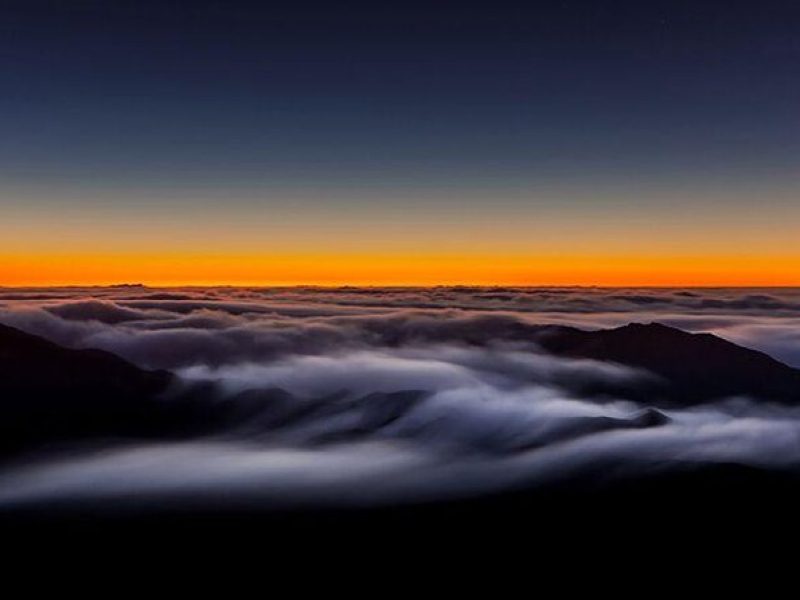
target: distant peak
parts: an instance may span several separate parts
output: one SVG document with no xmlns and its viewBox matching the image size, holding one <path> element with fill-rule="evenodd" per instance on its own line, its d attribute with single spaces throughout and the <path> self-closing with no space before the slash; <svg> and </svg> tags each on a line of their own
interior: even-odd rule
<svg viewBox="0 0 800 600">
<path fill-rule="evenodd" d="M 656 321 L 652 321 L 647 323 L 641 322 L 632 322 L 619 328 L 621 329 L 630 328 L 652 328 L 661 329 L 678 330 L 675 328 Z"/>
<path fill-rule="evenodd" d="M 686 334 L 688 335 L 689 333 L 681 329 L 669 326 L 659 322 L 651 322 L 647 323 L 637 322 L 633 322 L 611 330 L 612 331 L 631 331 L 654 332 L 672 332 Z"/>
</svg>

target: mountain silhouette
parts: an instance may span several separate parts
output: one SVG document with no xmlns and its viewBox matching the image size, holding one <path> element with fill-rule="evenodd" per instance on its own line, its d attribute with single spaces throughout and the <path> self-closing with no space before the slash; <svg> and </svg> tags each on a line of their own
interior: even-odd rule
<svg viewBox="0 0 800 600">
<path fill-rule="evenodd" d="M 559 356 L 588 359 L 615 363 L 644 370 L 659 377 L 648 384 L 629 387 L 619 385 L 609 386 L 608 391 L 626 397 L 658 403 L 695 404 L 726 397 L 744 395 L 789 404 L 800 401 L 800 370 L 792 368 L 759 351 L 745 348 L 708 333 L 693 334 L 657 323 L 644 324 L 633 323 L 615 329 L 590 331 L 567 327 L 546 328 L 537 340 L 544 350 Z"/>
<path fill-rule="evenodd" d="M 69 349 L 10 327 L 0 324 L 0 450 L 7 450 L 36 443 L 49 442 L 92 436 L 138 436 L 161 431 L 160 420 L 165 416 L 157 399 L 175 378 L 169 372 L 143 370 L 109 352 L 91 349 Z"/>
</svg>

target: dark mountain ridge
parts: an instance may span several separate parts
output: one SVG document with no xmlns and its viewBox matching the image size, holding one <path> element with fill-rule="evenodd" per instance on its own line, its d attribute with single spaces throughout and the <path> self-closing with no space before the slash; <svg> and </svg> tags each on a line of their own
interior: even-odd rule
<svg viewBox="0 0 800 600">
<path fill-rule="evenodd" d="M 627 398 L 648 401 L 654 404 L 690 405 L 733 396 L 748 396 L 780 403 L 793 404 L 800 401 L 800 371 L 784 364 L 762 352 L 740 346 L 708 333 L 693 334 L 657 323 L 644 324 L 634 323 L 614 329 L 589 331 L 566 327 L 547 328 L 536 339 L 543 349 L 554 355 L 610 362 L 645 370 L 660 377 L 648 384 L 631 387 L 613 386 L 608 391 Z"/>
</svg>

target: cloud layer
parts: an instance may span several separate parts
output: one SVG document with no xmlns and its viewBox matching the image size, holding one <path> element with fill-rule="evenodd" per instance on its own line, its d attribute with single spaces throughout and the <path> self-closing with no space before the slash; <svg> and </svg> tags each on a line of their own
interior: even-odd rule
<svg viewBox="0 0 800 600">
<path fill-rule="evenodd" d="M 612 382 L 635 386 L 653 375 L 616 364 L 553 357 L 541 351 L 536 341 L 543 324 L 569 324 L 591 329 L 654 320 L 690 331 L 707 331 L 800 365 L 800 290 L 540 289 L 513 288 L 331 289 L 188 288 L 167 290 L 125 286 L 115 288 L 0 289 L 0 321 L 72 348 L 94 347 L 112 351 L 143 367 L 173 369 L 185 382 L 215 382 L 214 400 L 239 415 L 213 436 L 187 441 L 105 446 L 36 461 L 0 472 L 0 503 L 6 505 L 103 497 L 129 498 L 204 497 L 278 505 L 304 503 L 356 504 L 468 495 L 523 486 L 534 486 L 600 465 L 614 465 L 614 472 L 643 472 L 681 463 L 732 462 L 775 468 L 795 468 L 800 462 L 800 411 L 791 407 L 773 407 L 755 399 L 735 398 L 691 409 L 656 411 L 646 404 L 605 398 L 602 402 L 580 396 L 581 382 Z"/>
</svg>

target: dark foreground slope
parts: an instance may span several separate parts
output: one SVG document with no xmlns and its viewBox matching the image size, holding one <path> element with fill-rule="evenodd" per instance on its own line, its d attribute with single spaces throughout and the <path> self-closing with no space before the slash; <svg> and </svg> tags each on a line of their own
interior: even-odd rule
<svg viewBox="0 0 800 600">
<path fill-rule="evenodd" d="M 173 564 L 201 557 L 219 568 L 229 561 L 238 569 L 245 560 L 270 565 L 290 563 L 303 568 L 343 564 L 356 570 L 371 560 L 385 568 L 404 570 L 414 564 L 472 560 L 481 568 L 516 565 L 532 570 L 540 557 L 572 567 L 576 561 L 609 562 L 628 568 L 632 559 L 648 564 L 659 555 L 679 564 L 688 562 L 701 566 L 722 557 L 753 558 L 767 556 L 800 533 L 795 513 L 800 503 L 800 477 L 794 473 L 726 464 L 700 464 L 663 471 L 600 486 L 577 482 L 548 488 L 495 494 L 473 499 L 363 508 L 272 510 L 166 506 L 148 511 L 115 511 L 98 504 L 0 512 L 0 529 L 7 543 L 35 546 L 40 561 L 42 541 L 62 561 L 113 548 Z"/>
</svg>

